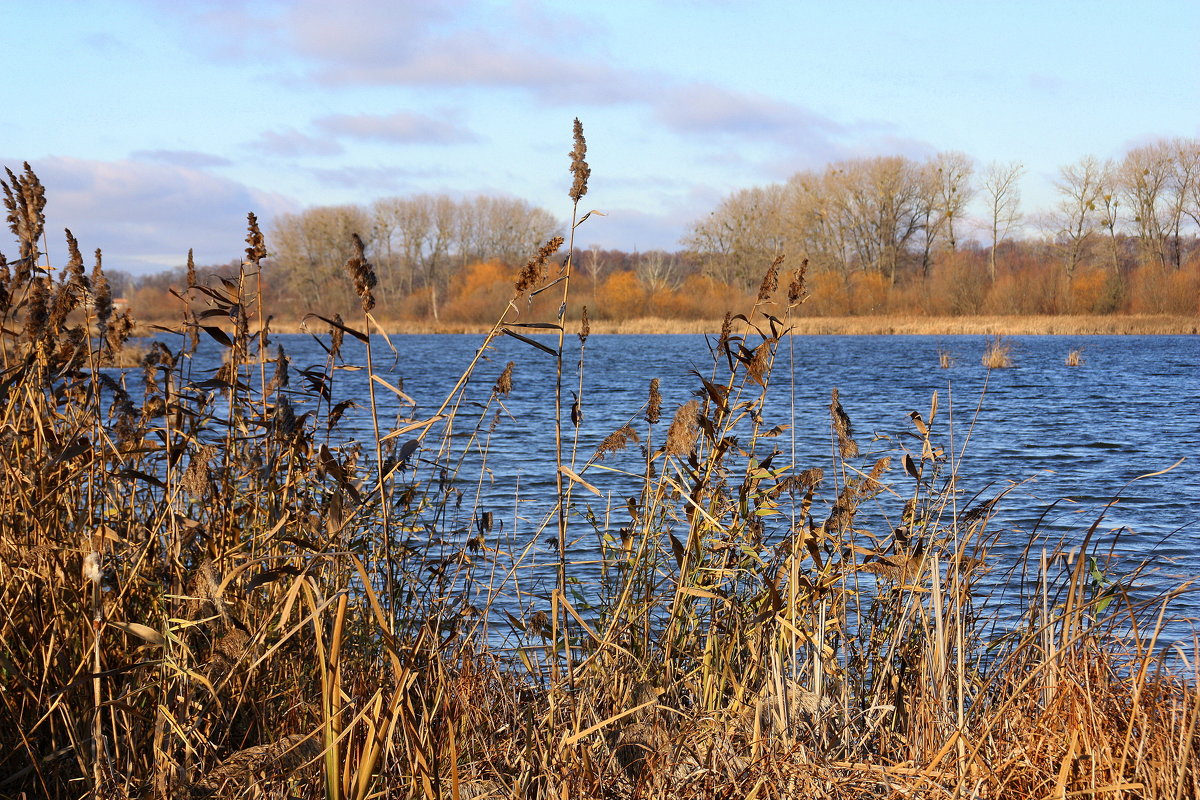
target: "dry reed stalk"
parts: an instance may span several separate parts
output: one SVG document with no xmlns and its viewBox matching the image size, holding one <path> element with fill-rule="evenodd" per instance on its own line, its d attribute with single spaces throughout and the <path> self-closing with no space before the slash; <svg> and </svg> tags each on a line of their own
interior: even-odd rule
<svg viewBox="0 0 1200 800">
<path fill-rule="evenodd" d="M 1083 359 L 1082 349 L 1071 349 L 1066 357 L 1065 365 L 1071 367 L 1076 367 L 1082 365 Z"/>
</svg>

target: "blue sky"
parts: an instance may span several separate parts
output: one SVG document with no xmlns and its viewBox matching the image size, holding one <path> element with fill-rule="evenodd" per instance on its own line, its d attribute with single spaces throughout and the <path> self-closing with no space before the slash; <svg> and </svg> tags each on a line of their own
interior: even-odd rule
<svg viewBox="0 0 1200 800">
<path fill-rule="evenodd" d="M 278 212 L 422 192 L 512 194 L 566 218 L 571 121 L 577 115 L 584 123 L 593 173 L 585 205 L 607 213 L 588 221 L 577 244 L 633 249 L 676 248 L 687 227 L 735 189 L 784 180 L 796 171 L 847 158 L 899 154 L 921 159 L 942 150 L 963 150 L 979 163 L 1020 160 L 1028 171 L 1021 187 L 1027 212 L 1051 205 L 1056 170 L 1086 155 L 1117 159 L 1130 147 L 1161 137 L 1200 137 L 1200 2 L 776 2 L 689 0 L 589 3 L 377 0 L 6 0 L 0 7 L 0 36 L 7 63 L 1 87 L 0 163 L 15 170 L 27 159 L 46 185 L 52 257 L 61 264 L 61 228 L 70 226 L 85 249 L 103 248 L 106 266 L 138 273 L 179 265 L 192 246 L 200 263 L 225 263 L 241 253 L 246 211 L 254 211 L 267 223 Z M 5 235 L 0 252 L 17 250 Z"/>
</svg>

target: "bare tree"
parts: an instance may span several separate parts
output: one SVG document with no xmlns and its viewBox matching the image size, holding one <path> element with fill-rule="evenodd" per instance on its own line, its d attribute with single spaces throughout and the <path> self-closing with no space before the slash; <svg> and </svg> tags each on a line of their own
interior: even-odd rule
<svg viewBox="0 0 1200 800">
<path fill-rule="evenodd" d="M 1109 267 L 1115 276 L 1120 270 L 1120 249 L 1117 231 L 1119 224 L 1120 209 L 1119 168 L 1109 159 L 1102 166 L 1100 202 L 1102 209 L 1101 225 L 1107 233 Z"/>
<path fill-rule="evenodd" d="M 371 219 L 362 208 L 350 205 L 311 208 L 296 214 L 283 214 L 274 220 L 270 239 L 273 243 L 274 258 L 288 288 L 295 297 L 312 299 L 319 308 L 329 303 L 346 304 L 350 297 L 348 285 L 340 272 L 347 259 L 353 254 L 352 235 L 358 234 L 371 246 L 374 229 Z"/>
<path fill-rule="evenodd" d="M 1020 180 L 1026 170 L 1020 162 L 1004 162 L 993 162 L 987 167 L 982 184 L 983 193 L 987 204 L 988 216 L 991 238 L 991 246 L 989 254 L 989 279 L 994 283 L 996 276 L 996 253 L 999 246 L 1019 223 L 1021 219 L 1020 202 Z"/>
<path fill-rule="evenodd" d="M 975 195 L 976 190 L 971 181 L 974 171 L 974 160 L 964 153 L 953 151 L 938 153 L 930 163 L 930 167 L 936 172 L 937 178 L 936 186 L 947 243 L 951 251 L 957 250 L 957 237 L 955 231 L 955 222 L 963 219 L 966 208 Z"/>
<path fill-rule="evenodd" d="M 1184 258 L 1184 247 L 1183 226 L 1189 218 L 1194 225 L 1200 225 L 1200 208 L 1197 204 L 1200 199 L 1200 142 L 1193 139 L 1175 139 L 1170 142 L 1170 148 L 1173 164 L 1169 185 L 1169 216 L 1171 227 L 1173 261 L 1176 268 L 1182 265 Z"/>
<path fill-rule="evenodd" d="M 783 186 L 772 185 L 741 190 L 729 196 L 706 218 L 694 224 L 683 243 L 704 257 L 705 271 L 717 281 L 748 289 L 784 246 L 783 230 L 780 221 L 784 193 Z"/>
<path fill-rule="evenodd" d="M 1103 166 L 1092 156 L 1086 156 L 1075 163 L 1061 168 L 1055 186 L 1060 197 L 1054 216 L 1056 238 L 1065 253 L 1064 266 L 1067 277 L 1072 276 L 1079 265 L 1091 240 L 1102 224 L 1101 207 L 1103 203 L 1105 175 Z"/>
<path fill-rule="evenodd" d="M 638 259 L 635 272 L 640 281 L 652 292 L 668 289 L 675 290 L 680 284 L 680 266 L 677 256 L 661 250 L 653 250 L 642 254 Z"/>
<path fill-rule="evenodd" d="M 1156 263 L 1165 268 L 1170 260 L 1167 250 L 1167 243 L 1172 224 L 1168 198 L 1174 162 L 1167 142 L 1160 141 L 1128 151 L 1121 165 L 1121 183 L 1124 197 L 1129 207 L 1144 263 Z"/>
<path fill-rule="evenodd" d="M 921 223 L 921 275 L 928 275 L 933 253 L 943 241 L 950 252 L 957 249 L 955 222 L 962 219 L 966 207 L 975 192 L 969 181 L 975 168 L 969 156 L 959 152 L 943 152 L 921 166 L 918 178 L 918 213 Z"/>
</svg>

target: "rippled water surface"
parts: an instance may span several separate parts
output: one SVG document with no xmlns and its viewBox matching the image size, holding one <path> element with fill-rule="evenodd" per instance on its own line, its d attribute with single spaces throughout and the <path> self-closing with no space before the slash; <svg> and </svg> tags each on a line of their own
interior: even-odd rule
<svg viewBox="0 0 1200 800">
<path fill-rule="evenodd" d="M 999 553 L 1016 558 L 1034 528 L 1052 539 L 1077 540 L 1115 497 L 1098 530 L 1118 556 L 1117 570 L 1149 560 L 1156 571 L 1147 581 L 1160 584 L 1200 577 L 1200 339 L 1193 337 L 1011 337 L 1013 368 L 987 371 L 980 362 L 987 341 L 982 336 L 810 336 L 785 341 L 778 354 L 765 422 L 793 426 L 796 468 L 832 466 L 828 407 L 831 389 L 837 387 L 869 466 L 872 454 L 893 450 L 898 441 L 912 446 L 910 411 L 928 416 L 932 394 L 938 392 L 937 439 L 958 458 L 959 485 L 967 502 L 974 493 L 987 497 L 1017 483 L 1001 503 L 993 529 L 1001 531 Z M 553 358 L 526 344 L 503 336 L 485 356 L 467 398 L 483 402 L 507 361 L 515 361 L 514 388 L 488 441 L 487 471 L 481 478 L 470 457 L 459 474 L 469 505 L 491 510 L 503 535 L 516 545 L 533 539 L 554 495 Z M 705 337 L 691 335 L 592 335 L 586 343 L 578 462 L 586 461 L 602 438 L 641 413 L 650 378 L 661 379 L 665 418 L 699 386 L 693 370 L 709 375 L 713 363 Z M 378 336 L 374 341 L 376 370 L 417 402 L 409 409 L 387 390 L 377 392 L 388 431 L 398 416 L 422 418 L 438 408 L 484 338 L 477 335 L 393 336 L 394 354 Z M 323 362 L 324 352 L 310 336 L 279 336 L 295 369 Z M 334 399 L 367 399 L 365 372 L 338 373 Z M 589 479 L 611 495 L 613 520 L 625 501 L 619 477 L 589 470 Z M 578 393 L 579 340 L 568 338 L 566 387 Z M 370 418 L 361 412 L 342 425 L 342 436 L 369 438 Z M 546 565 L 554 559 L 551 549 L 540 540 L 528 552 L 527 563 Z M 362 364 L 361 345 L 347 337 L 345 360 Z M 526 587 L 536 591 L 547 579 L 532 566 Z M 1083 349 L 1082 366 L 1064 366 L 1072 349 Z M 790 457 L 793 443 L 787 435 L 771 441 Z M 602 519 L 607 502 L 589 496 L 595 514 Z M 952 355 L 953 367 L 939 368 L 939 350 Z M 1170 472 L 1134 481 L 1139 476 L 1162 471 L 1184 460 Z"/>
</svg>

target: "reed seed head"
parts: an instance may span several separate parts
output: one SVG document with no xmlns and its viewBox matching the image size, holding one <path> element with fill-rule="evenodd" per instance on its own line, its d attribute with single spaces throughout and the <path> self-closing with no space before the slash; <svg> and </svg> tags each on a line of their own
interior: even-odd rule
<svg viewBox="0 0 1200 800">
<path fill-rule="evenodd" d="M 50 331 L 58 331 L 72 310 L 78 307 L 89 286 L 84 272 L 83 261 L 77 242 L 69 230 L 65 230 L 68 247 L 68 260 L 64 270 L 63 278 L 55 293 L 49 320 Z"/>
<path fill-rule="evenodd" d="M 807 299 L 807 292 L 805 288 L 806 280 L 806 274 L 809 262 L 806 257 L 802 262 L 800 268 L 793 271 L 791 281 L 788 288 L 788 308 L 795 307 Z"/>
<path fill-rule="evenodd" d="M 595 454 L 597 458 L 603 459 L 607 455 L 624 450 L 632 443 L 640 443 L 640 438 L 632 426 L 627 424 L 608 435 L 598 446 Z"/>
<path fill-rule="evenodd" d="M 690 454 L 694 447 L 699 428 L 699 403 L 697 399 L 692 399 L 677 410 L 668 431 L 665 448 L 666 454 L 681 457 Z"/>
<path fill-rule="evenodd" d="M 655 424 L 660 420 L 662 398 L 660 392 L 660 383 L 658 378 L 654 378 L 650 380 L 649 389 L 649 397 L 645 419 L 650 424 Z"/>
<path fill-rule="evenodd" d="M 771 358 L 771 347 L 769 341 L 764 341 L 755 350 L 751 359 L 747 365 L 747 376 L 754 382 L 765 388 L 769 374 Z"/>
<path fill-rule="evenodd" d="M 26 161 L 20 176 L 5 168 L 9 181 L 0 181 L 5 196 L 4 203 L 10 228 L 19 241 L 20 255 L 17 265 L 17 281 L 22 284 L 28 276 L 39 254 L 37 245 L 44 228 L 45 189 Z"/>
<path fill-rule="evenodd" d="M 49 277 L 38 277 L 33 280 L 27 302 L 27 308 L 23 336 L 30 344 L 39 341 L 46 332 L 49 320 L 49 304 L 50 300 Z"/>
<path fill-rule="evenodd" d="M 548 259 L 561 248 L 564 241 L 563 237 L 557 236 L 549 240 L 539 250 L 537 255 L 529 261 L 519 274 L 515 285 L 515 289 L 518 295 L 522 295 L 537 285 L 542 278 Z"/>
<path fill-rule="evenodd" d="M 727 311 L 723 319 L 717 347 L 718 351 L 727 351 L 728 346 L 732 330 L 732 313 Z"/>
<path fill-rule="evenodd" d="M 91 282 L 93 307 L 97 318 L 97 325 L 101 337 L 105 336 L 111 318 L 114 310 L 110 285 L 102 267 L 102 254 L 100 249 L 96 249 Z"/>
<path fill-rule="evenodd" d="M 585 344 L 590 334 L 590 322 L 588 316 L 586 304 L 582 309 L 580 328 L 578 335 L 581 345 L 581 346 Z"/>
<path fill-rule="evenodd" d="M 830 409 L 831 419 L 838 442 L 839 450 L 843 458 L 852 458 L 858 455 L 859 451 L 858 445 L 853 438 L 852 426 L 848 415 L 845 411 L 840 402 L 839 390 L 833 387 Z"/>
<path fill-rule="evenodd" d="M 784 259 L 783 255 L 779 255 L 774 260 L 762 279 L 757 297 L 757 303 L 763 303 L 769 301 L 772 296 L 778 288 L 778 275 L 779 269 Z"/>
<path fill-rule="evenodd" d="M 586 161 L 587 148 L 582 125 L 579 119 L 575 117 L 573 125 L 574 148 L 569 154 L 571 161 L 570 170 L 574 177 L 569 195 L 575 204 L 587 193 L 590 174 L 591 170 Z"/>
<path fill-rule="evenodd" d="M 256 266 L 267 254 L 264 237 L 261 231 L 255 214 L 251 211 L 248 215 L 248 233 L 246 239 L 248 246 L 246 250 L 246 261 Z"/>
<path fill-rule="evenodd" d="M 333 319 L 336 324 L 330 326 L 330 352 L 331 358 L 336 359 L 338 356 L 344 340 L 344 329 L 343 320 L 340 313 L 334 315 Z"/>
<path fill-rule="evenodd" d="M 512 378 L 515 362 L 509 361 L 495 383 L 493 390 L 497 395 L 504 396 L 508 396 L 511 392 L 513 388 Z"/>
<path fill-rule="evenodd" d="M 365 246 L 360 236 L 356 233 L 351 235 L 355 253 L 346 262 L 345 269 L 353 282 L 355 292 L 359 298 L 364 313 L 368 313 L 376 306 L 373 291 L 377 283 L 376 275 L 373 267 L 367 260 L 365 256 Z"/>
</svg>

